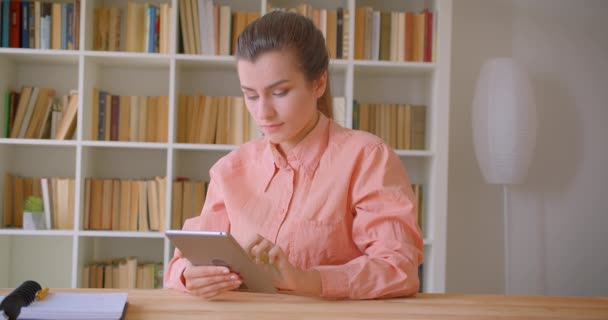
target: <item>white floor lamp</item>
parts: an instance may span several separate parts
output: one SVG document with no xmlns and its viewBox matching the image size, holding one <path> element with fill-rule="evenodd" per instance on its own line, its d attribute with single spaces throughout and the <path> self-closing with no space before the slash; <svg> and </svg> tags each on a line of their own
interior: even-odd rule
<svg viewBox="0 0 608 320">
<path fill-rule="evenodd" d="M 521 184 L 524 180 L 531 161 L 535 145 L 537 121 L 534 97 L 530 82 L 524 70 L 510 58 L 494 58 L 484 62 L 477 82 L 473 104 L 472 121 L 475 153 L 483 175 L 487 183 L 503 185 L 504 252 L 504 264 L 505 271 L 504 278 L 505 294 L 509 294 L 510 290 L 509 211 L 508 185 Z"/>
</svg>

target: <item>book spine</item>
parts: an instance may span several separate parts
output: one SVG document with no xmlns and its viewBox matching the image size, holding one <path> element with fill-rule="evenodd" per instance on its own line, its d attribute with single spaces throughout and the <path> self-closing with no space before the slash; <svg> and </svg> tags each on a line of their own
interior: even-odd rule
<svg viewBox="0 0 608 320">
<path fill-rule="evenodd" d="M 9 0 L 2 0 L 1 7 L 1 24 L 2 24 L 1 28 L 2 32 L 1 37 L 1 47 L 9 47 L 9 43 L 10 15 L 10 4 Z"/>
<path fill-rule="evenodd" d="M 66 20 L 65 24 L 67 29 L 66 34 L 66 49 L 71 50 L 75 49 L 74 48 L 74 26 L 73 22 L 74 14 L 74 8 L 73 4 L 69 3 L 66 6 L 67 13 L 66 14 Z"/>
<path fill-rule="evenodd" d="M 113 95 L 111 101 L 111 111 L 110 140 L 113 141 L 118 141 L 119 121 L 119 107 L 120 109 L 119 102 L 120 96 L 116 95 Z"/>
<path fill-rule="evenodd" d="M 67 3 L 62 3 L 61 6 L 61 33 L 60 37 L 61 43 L 61 49 L 67 49 L 67 26 L 68 22 L 67 15 Z"/>
<path fill-rule="evenodd" d="M 337 31 L 336 40 L 337 38 L 336 45 L 336 58 L 338 59 L 342 59 L 343 57 L 343 42 L 342 40 L 344 36 L 343 33 L 344 28 L 343 19 L 343 8 L 338 8 L 337 11 Z"/>
<path fill-rule="evenodd" d="M 148 53 L 154 53 L 155 51 L 155 46 L 156 24 L 156 7 L 152 6 L 151 5 L 148 9 L 148 13 L 147 18 L 149 19 L 148 36 L 148 43 L 147 41 L 148 46 L 147 49 Z"/>
<path fill-rule="evenodd" d="M 424 62 L 432 62 L 433 44 L 433 26 L 434 28 L 433 19 L 434 19 L 433 12 L 427 9 L 425 10 L 426 18 L 425 36 L 424 53 Z"/>
<path fill-rule="evenodd" d="M 10 116 L 11 112 L 10 103 L 11 92 L 7 91 L 5 95 L 5 107 L 4 122 L 3 137 L 7 138 L 9 137 L 10 129 Z"/>
<path fill-rule="evenodd" d="M 29 48 L 36 48 L 34 41 L 35 32 L 34 25 L 35 27 L 34 20 L 34 1 L 29 1 L 28 4 L 29 8 L 28 9 L 28 24 L 27 22 L 28 28 L 28 44 Z"/>
<path fill-rule="evenodd" d="M 10 25 L 9 46 L 12 48 L 19 48 L 20 46 L 21 28 L 20 28 L 21 4 L 16 1 L 10 1 Z"/>
<path fill-rule="evenodd" d="M 104 141 L 105 139 L 105 130 L 106 130 L 105 126 L 106 120 L 105 121 L 106 113 L 106 97 L 107 93 L 100 90 L 99 95 L 99 108 L 98 135 L 97 140 L 100 141 Z"/>
<path fill-rule="evenodd" d="M 29 14 L 29 6 L 28 2 L 24 1 L 22 2 L 21 3 L 21 19 L 20 23 L 21 27 L 21 38 L 20 47 L 23 48 L 29 48 L 29 28 L 28 24 Z"/>
</svg>

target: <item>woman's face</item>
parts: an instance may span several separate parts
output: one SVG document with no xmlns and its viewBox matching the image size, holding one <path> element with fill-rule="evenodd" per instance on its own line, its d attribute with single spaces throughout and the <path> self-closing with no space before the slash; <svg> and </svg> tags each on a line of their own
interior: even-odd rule
<svg viewBox="0 0 608 320">
<path fill-rule="evenodd" d="M 255 121 L 266 137 L 274 144 L 278 144 L 282 152 L 287 152 L 299 143 L 314 127 L 318 118 L 317 105 L 317 100 L 325 91 L 327 76 L 326 72 L 319 80 L 309 82 L 296 65 L 294 56 L 288 50 L 265 52 L 254 62 L 239 59 L 237 66 L 241 87 L 248 110 Z"/>
</svg>

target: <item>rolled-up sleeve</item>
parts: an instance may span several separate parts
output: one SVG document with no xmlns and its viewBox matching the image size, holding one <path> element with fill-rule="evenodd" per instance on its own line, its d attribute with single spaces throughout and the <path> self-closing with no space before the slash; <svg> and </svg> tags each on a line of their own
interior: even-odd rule
<svg viewBox="0 0 608 320">
<path fill-rule="evenodd" d="M 419 288 L 418 267 L 423 259 L 423 242 L 420 230 L 416 221 L 416 206 L 411 186 L 405 170 L 399 158 L 389 147 L 381 142 L 367 147 L 360 156 L 360 165 L 354 174 L 351 187 L 353 200 L 353 212 L 352 239 L 363 255 L 342 265 L 324 266 L 314 267 L 321 273 L 322 295 L 328 298 L 341 298 L 364 299 L 415 295 Z"/>
<path fill-rule="evenodd" d="M 220 186 L 213 177 L 213 169 L 211 172 L 211 180 L 207 192 L 205 203 L 200 215 L 186 220 L 182 229 L 189 230 L 222 231 L 229 232 L 230 225 Z M 191 265 L 190 261 L 184 257 L 182 253 L 176 248 L 173 256 L 166 269 L 164 277 L 164 287 L 178 290 L 188 292 L 182 275 L 187 266 Z"/>
</svg>

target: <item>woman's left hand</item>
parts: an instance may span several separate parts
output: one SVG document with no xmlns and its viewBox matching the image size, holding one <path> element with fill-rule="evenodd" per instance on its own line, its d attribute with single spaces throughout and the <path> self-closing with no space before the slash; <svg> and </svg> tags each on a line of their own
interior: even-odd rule
<svg viewBox="0 0 608 320">
<path fill-rule="evenodd" d="M 281 290 L 288 290 L 311 294 L 318 296 L 321 294 L 321 280 L 319 272 L 313 269 L 307 270 L 302 270 L 292 265 L 285 254 L 280 247 L 259 235 L 252 239 L 245 248 L 247 252 L 257 264 L 262 265 L 273 277 L 275 287 Z"/>
</svg>

